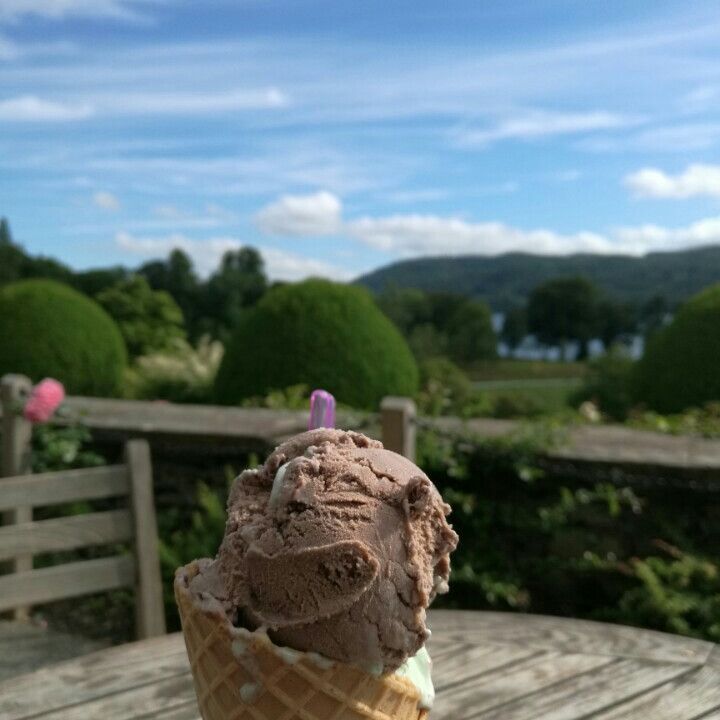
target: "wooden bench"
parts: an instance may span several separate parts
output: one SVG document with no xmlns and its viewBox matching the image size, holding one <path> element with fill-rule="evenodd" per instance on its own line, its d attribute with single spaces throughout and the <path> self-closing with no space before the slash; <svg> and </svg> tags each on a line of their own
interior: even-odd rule
<svg viewBox="0 0 720 720">
<path fill-rule="evenodd" d="M 0 577 L 0 613 L 28 605 L 44 603 L 130 586 L 135 588 L 137 637 L 143 639 L 166 633 L 158 550 L 157 528 L 153 498 L 152 472 L 149 447 L 145 440 L 134 440 L 126 443 L 126 463 L 120 465 L 0 478 L 0 512 L 9 513 L 20 507 L 38 508 L 73 502 L 127 497 L 129 507 L 36 521 L 30 520 L 0 528 L 0 562 L 36 555 L 132 541 L 133 553 L 69 562 L 36 569 L 23 569 Z"/>
</svg>

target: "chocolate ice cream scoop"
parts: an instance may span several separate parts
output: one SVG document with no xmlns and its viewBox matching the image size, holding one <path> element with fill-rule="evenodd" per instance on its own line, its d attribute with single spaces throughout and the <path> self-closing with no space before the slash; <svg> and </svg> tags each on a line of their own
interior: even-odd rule
<svg viewBox="0 0 720 720">
<path fill-rule="evenodd" d="M 357 433 L 328 429 L 305 432 L 280 445 L 258 469 L 244 471 L 235 481 L 228 503 L 228 523 L 216 564 L 224 589 L 224 601 L 240 623 L 252 629 L 263 625 L 277 644 L 314 652 L 376 672 L 394 670 L 420 649 L 429 635 L 425 622 L 425 610 L 436 594 L 447 591 L 450 554 L 459 539 L 445 519 L 450 510 L 426 475 L 408 459 L 382 448 L 382 444 Z"/>
</svg>

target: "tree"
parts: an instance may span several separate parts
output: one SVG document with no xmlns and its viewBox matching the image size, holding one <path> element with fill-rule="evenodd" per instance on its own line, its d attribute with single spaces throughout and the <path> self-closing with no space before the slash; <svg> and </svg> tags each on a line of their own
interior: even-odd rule
<svg viewBox="0 0 720 720">
<path fill-rule="evenodd" d="M 215 336 L 224 336 L 237 324 L 242 310 L 258 302 L 267 289 L 268 283 L 264 268 L 264 262 L 259 252 L 252 247 L 244 247 L 237 250 L 228 251 L 223 255 L 219 268 L 212 274 L 203 290 L 203 311 L 211 326 L 207 328 Z"/>
<path fill-rule="evenodd" d="M 667 322 L 670 316 L 671 308 L 667 298 L 663 295 L 657 294 L 648 299 L 640 308 L 639 317 L 640 327 L 643 333 L 647 336 L 662 328 Z"/>
<path fill-rule="evenodd" d="M 501 333 L 501 338 L 506 345 L 513 351 L 518 347 L 527 334 L 527 317 L 525 308 L 517 305 L 506 312 Z"/>
<path fill-rule="evenodd" d="M 437 358 L 443 356 L 447 353 L 447 336 L 439 331 L 432 323 L 422 323 L 414 326 L 407 336 L 405 336 L 413 353 L 418 360 Z"/>
<path fill-rule="evenodd" d="M 480 360 L 492 359 L 496 357 L 497 338 L 493 329 L 491 315 L 488 307 L 483 303 L 473 300 L 466 299 L 454 312 L 449 319 L 447 329 L 449 358 L 458 363 L 468 363 Z"/>
<path fill-rule="evenodd" d="M 410 288 L 401 288 L 392 286 L 385 289 L 377 298 L 377 303 L 382 311 L 391 319 L 405 336 L 409 337 L 414 329 L 418 326 L 430 323 L 432 318 L 431 303 L 429 295 L 421 290 Z"/>
<path fill-rule="evenodd" d="M 367 291 L 357 286 L 338 284 L 322 280 L 310 280 L 272 289 L 253 307 L 243 312 L 230 340 L 216 379 L 216 397 L 219 402 L 229 404 L 301 383 L 311 388 L 321 387 L 333 393 L 339 402 L 361 408 L 374 409 L 385 395 L 414 395 L 418 384 L 417 365 L 404 339 L 392 322 L 380 311 Z"/>
<path fill-rule="evenodd" d="M 71 283 L 73 274 L 70 268 L 51 258 L 40 256 L 29 256 L 22 247 L 13 241 L 7 218 L 1 218 L 0 223 L 0 284 L 27 278 L 44 278 L 56 280 L 67 284 Z"/>
<path fill-rule="evenodd" d="M 22 271 L 26 261 L 26 256 L 22 249 L 13 242 L 8 220 L 4 217 L 0 219 L 0 284 L 11 282 L 23 277 Z"/>
<path fill-rule="evenodd" d="M 126 279 L 130 274 L 128 270 L 120 265 L 107 268 L 100 268 L 83 271 L 76 273 L 73 279 L 73 286 L 88 296 L 92 297 Z"/>
<path fill-rule="evenodd" d="M 598 309 L 598 335 L 607 350 L 621 337 L 634 332 L 637 327 L 636 313 L 632 305 L 607 298 L 601 300 Z"/>
<path fill-rule="evenodd" d="M 9 224 L 7 218 L 3 217 L 0 220 L 0 245 L 8 245 L 12 244 L 12 239 L 10 231 Z"/>
<path fill-rule="evenodd" d="M 677 412 L 692 406 L 699 406 L 707 402 L 720 400 L 720 374 L 717 369 L 720 356 L 720 283 L 708 288 L 692 298 L 680 308 L 670 324 L 655 332 L 648 340 L 644 354 L 639 363 L 637 383 L 640 399 L 659 412 L 668 413 Z"/>
<path fill-rule="evenodd" d="M 531 293 L 527 308 L 528 329 L 544 344 L 552 345 L 559 344 L 565 350 L 567 343 L 574 340 L 579 342 L 581 347 L 580 357 L 587 357 L 587 342 L 599 332 L 599 313 L 601 296 L 596 286 L 583 277 L 553 279 L 536 287 Z"/>
<path fill-rule="evenodd" d="M 136 357 L 158 351 L 169 349 L 175 340 L 184 339 L 185 333 L 182 313 L 176 302 L 167 292 L 152 290 L 146 279 L 139 275 L 135 275 L 99 293 L 95 299 L 117 323 L 131 357 Z"/>
<path fill-rule="evenodd" d="M 190 337 L 196 339 L 206 330 L 202 322 L 203 309 L 201 305 L 201 284 L 193 268 L 192 259 L 182 250 L 177 248 L 172 250 L 166 260 L 153 261 L 145 264 L 139 268 L 138 273 L 146 278 L 151 287 L 155 290 L 161 290 L 170 294 L 181 309 Z"/>
</svg>

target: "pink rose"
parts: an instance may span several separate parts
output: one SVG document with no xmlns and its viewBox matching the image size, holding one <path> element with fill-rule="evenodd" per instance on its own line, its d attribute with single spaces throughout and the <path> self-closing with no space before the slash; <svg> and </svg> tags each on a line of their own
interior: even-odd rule
<svg viewBox="0 0 720 720">
<path fill-rule="evenodd" d="M 26 419 L 33 423 L 43 423 L 48 422 L 64 399 L 65 395 L 63 384 L 51 378 L 46 378 L 33 387 L 29 398 L 25 405 L 23 414 Z"/>
</svg>

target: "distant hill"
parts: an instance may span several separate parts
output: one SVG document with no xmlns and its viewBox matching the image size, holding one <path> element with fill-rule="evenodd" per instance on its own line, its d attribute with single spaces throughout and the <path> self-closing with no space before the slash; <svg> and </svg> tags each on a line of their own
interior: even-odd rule
<svg viewBox="0 0 720 720">
<path fill-rule="evenodd" d="M 672 304 L 680 302 L 706 286 L 720 281 L 720 244 L 682 251 L 650 253 L 644 256 L 578 254 L 567 256 L 545 256 L 522 253 L 510 253 L 491 257 L 483 256 L 435 257 L 396 262 L 361 277 L 355 281 L 377 292 L 389 286 L 412 287 L 428 291 L 452 291 L 483 299 L 497 312 L 524 302 L 534 287 L 552 278 L 577 275 L 585 276 L 618 300 L 640 303 L 656 295 L 662 295 Z"/>
</svg>

